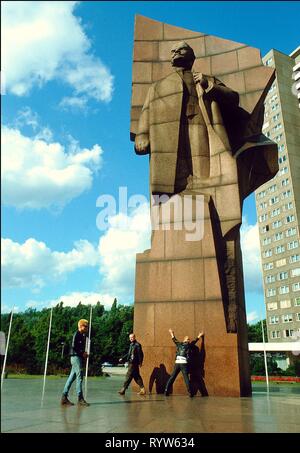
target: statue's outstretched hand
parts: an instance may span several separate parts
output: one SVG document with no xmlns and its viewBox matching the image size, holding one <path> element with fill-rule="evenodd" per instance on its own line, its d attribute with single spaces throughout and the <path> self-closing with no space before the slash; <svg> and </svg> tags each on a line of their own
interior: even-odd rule
<svg viewBox="0 0 300 453">
<path fill-rule="evenodd" d="M 139 152 L 145 152 L 148 150 L 150 143 L 148 138 L 140 135 L 135 137 L 135 149 Z"/>
</svg>

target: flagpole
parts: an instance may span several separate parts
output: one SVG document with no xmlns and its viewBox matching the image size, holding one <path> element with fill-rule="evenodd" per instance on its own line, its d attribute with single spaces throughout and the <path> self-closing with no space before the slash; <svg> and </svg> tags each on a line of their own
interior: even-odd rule
<svg viewBox="0 0 300 453">
<path fill-rule="evenodd" d="M 92 306 L 91 304 L 90 312 L 89 329 L 89 333 L 88 335 L 86 353 L 87 351 L 88 356 L 86 360 L 86 364 L 85 379 L 85 399 L 87 396 L 87 379 L 88 375 L 89 359 L 90 352 L 91 338 L 91 333 L 92 315 Z"/>
<path fill-rule="evenodd" d="M 5 372 L 6 362 L 8 350 L 9 343 L 11 330 L 12 320 L 13 319 L 14 305 L 11 312 L 11 315 L 10 320 L 8 333 L 6 345 L 5 354 L 3 365 L 3 367 L 1 377 L 1 391 L 2 389 Z"/>
<path fill-rule="evenodd" d="M 53 308 L 52 306 L 50 313 L 50 319 L 49 324 L 48 337 L 46 355 L 44 373 L 43 383 L 42 400 L 42 404 L 43 404 L 45 388 L 46 377 L 48 360 L 49 350 L 50 338 L 51 334 L 52 316 Z"/>
<path fill-rule="evenodd" d="M 269 380 L 268 373 L 267 360 L 265 344 L 265 338 L 264 333 L 263 320 L 261 319 L 262 336 L 263 340 L 264 356 L 265 373 L 266 377 L 267 391 L 269 394 Z"/>
</svg>

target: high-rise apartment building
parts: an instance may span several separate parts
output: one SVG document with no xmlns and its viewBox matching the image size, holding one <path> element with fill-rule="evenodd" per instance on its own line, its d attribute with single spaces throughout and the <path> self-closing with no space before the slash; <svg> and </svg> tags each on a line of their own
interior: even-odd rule
<svg viewBox="0 0 300 453">
<path fill-rule="evenodd" d="M 293 51 L 290 55 L 295 61 L 296 64 L 295 65 L 293 68 L 293 78 L 295 82 L 293 87 L 295 91 L 295 93 L 298 99 L 299 103 L 299 109 L 300 107 L 300 45 L 298 48 Z"/>
<path fill-rule="evenodd" d="M 278 144 L 279 158 L 279 171 L 273 179 L 259 188 L 256 192 L 256 205 L 260 240 L 268 338 L 269 342 L 292 341 L 300 338 L 300 243 L 299 228 L 300 206 L 300 111 L 299 106 L 300 80 L 298 76 L 300 47 L 295 50 L 289 56 L 272 49 L 263 59 L 264 64 L 276 68 L 276 78 L 266 98 L 265 105 L 265 116 L 263 128 L 263 133 Z"/>
</svg>

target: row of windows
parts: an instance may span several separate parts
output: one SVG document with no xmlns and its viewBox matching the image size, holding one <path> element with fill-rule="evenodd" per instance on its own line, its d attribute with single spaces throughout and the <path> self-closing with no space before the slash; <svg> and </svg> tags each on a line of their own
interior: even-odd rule
<svg viewBox="0 0 300 453">
<path fill-rule="evenodd" d="M 273 140 L 277 142 L 277 143 L 283 139 L 283 135 L 282 133 L 278 135 L 273 138 Z M 266 135 L 269 137 L 270 137 L 270 133 L 269 131 Z"/>
<path fill-rule="evenodd" d="M 265 118 L 267 119 L 271 113 L 273 113 L 279 108 L 279 104 L 278 102 L 276 103 L 273 102 L 270 106 L 268 106 L 267 105 L 267 109 L 265 111 Z M 268 110 L 268 107 L 270 108 Z"/>
<path fill-rule="evenodd" d="M 271 237 L 266 237 L 262 240 L 262 244 L 263 246 L 271 244 L 272 241 L 276 242 L 277 241 L 284 239 L 284 231 L 280 231 L 280 232 L 275 233 L 275 235 Z M 290 237 L 297 234 L 297 228 L 295 227 L 291 227 L 293 228 L 290 228 L 285 231 L 285 235 L 286 237 Z"/>
<path fill-rule="evenodd" d="M 268 311 L 277 310 L 278 308 L 282 309 L 289 308 L 292 306 L 292 303 L 290 299 L 285 299 L 287 300 L 283 300 L 279 301 L 279 308 L 278 306 L 278 302 L 271 302 L 267 303 L 267 309 Z M 300 306 L 300 297 L 294 299 L 294 306 Z"/>
<path fill-rule="evenodd" d="M 292 313 L 290 313 L 288 314 L 281 315 L 281 321 L 283 323 L 294 322 L 294 318 L 296 321 L 300 321 L 300 313 L 296 313 L 295 315 L 295 319 Z M 280 317 L 278 315 L 274 315 L 269 317 L 269 324 L 278 324 L 280 321 L 279 322 Z"/>
<path fill-rule="evenodd" d="M 263 198 L 270 192 L 275 191 L 277 187 L 275 183 L 273 186 L 270 186 L 270 188 L 262 191 L 257 194 L 257 199 Z M 290 189 L 286 191 L 285 191 L 280 194 L 282 199 L 286 198 L 291 195 L 291 191 Z M 277 196 L 278 197 L 273 197 L 269 200 L 269 204 L 271 205 L 279 201 L 279 197 Z M 282 170 L 286 171 L 284 172 L 288 171 L 288 167 L 284 167 Z M 278 198 L 278 200 L 274 202 L 270 201 L 275 198 L 275 199 Z M 286 185 L 287 184 L 286 182 L 282 185 Z M 270 190 L 271 188 L 273 189 L 271 190 Z M 273 188 L 274 187 L 274 190 Z"/>
<path fill-rule="evenodd" d="M 274 249 L 274 254 L 280 254 L 285 252 L 285 245 L 281 245 L 277 246 L 273 249 L 264 250 L 262 254 L 263 258 L 268 258 L 272 256 L 273 255 L 273 251 Z M 295 240 L 288 243 L 287 244 L 287 250 L 291 250 L 295 249 L 299 247 L 299 241 L 297 240 Z"/>
<path fill-rule="evenodd" d="M 275 136 L 276 137 L 271 137 L 271 131 L 267 131 L 265 134 L 267 137 L 278 143 L 283 139 L 283 133 L 281 133 Z M 274 133 L 282 127 L 281 125 L 279 128 L 274 127 L 272 130 L 273 134 Z M 267 128 L 269 124 L 267 123 L 265 125 Z"/>
<path fill-rule="evenodd" d="M 276 132 L 280 129 L 282 128 L 282 123 L 278 123 L 272 128 L 271 132 L 275 133 Z M 270 122 L 268 121 L 264 123 L 262 127 L 262 132 L 270 126 Z M 277 121 L 279 118 L 280 114 L 279 113 L 272 117 L 273 122 Z M 270 133 L 270 132 L 271 131 L 267 132 Z"/>
<path fill-rule="evenodd" d="M 281 206 L 281 208 L 278 207 L 278 208 L 273 209 L 270 213 L 270 217 L 274 217 L 280 214 L 281 213 L 281 209 L 282 207 L 282 211 L 293 209 L 293 202 L 289 202 Z M 267 202 L 263 202 L 259 204 L 258 209 L 267 209 L 268 205 Z M 259 219 L 260 221 L 260 216 Z M 261 221 L 263 221 L 262 219 Z M 267 214 L 268 216 L 268 213 Z"/>
<path fill-rule="evenodd" d="M 292 264 L 300 261 L 300 255 L 298 254 L 294 254 L 296 255 L 291 255 L 289 258 L 289 263 Z M 285 258 L 278 260 L 275 263 L 276 267 L 281 267 L 286 265 L 287 263 L 287 259 Z M 268 262 L 270 263 L 265 263 L 263 267 L 265 271 L 266 270 L 270 270 L 274 268 L 274 263 L 272 262 Z"/>
<path fill-rule="evenodd" d="M 269 218 L 269 214 L 267 213 L 261 214 L 258 218 L 259 223 L 265 222 Z M 281 212 L 280 208 L 276 208 L 276 209 L 271 211 L 270 216 L 270 217 L 274 217 L 280 214 Z M 295 216 L 292 214 L 293 215 L 289 215 L 284 219 L 285 223 L 289 223 L 294 221 L 295 220 Z M 288 210 L 293 208 L 293 205 L 291 201 L 289 204 L 284 205 L 284 210 Z M 277 226 L 276 226 L 272 228 L 277 228 Z M 281 221 L 282 220 L 278 221 L 281 222 Z"/>
<path fill-rule="evenodd" d="M 282 271 L 284 272 L 280 272 L 277 274 L 270 274 L 265 277 L 265 282 L 268 283 L 272 283 L 276 281 L 281 281 L 289 278 L 289 274 L 288 271 Z M 290 270 L 290 277 L 292 278 L 300 276 L 300 268 L 297 268 Z"/>
<path fill-rule="evenodd" d="M 282 220 L 275 220 L 271 225 L 273 230 L 281 227 L 283 226 L 283 224 Z M 284 219 L 284 223 L 287 224 L 295 221 L 296 220 L 294 215 L 289 215 Z M 267 225 L 261 227 L 260 229 L 261 233 L 265 233 L 270 231 L 270 227 L 267 223 Z"/>
<path fill-rule="evenodd" d="M 284 154 L 283 156 L 279 157 L 278 162 L 280 164 L 281 164 L 287 160 L 287 156 Z"/>
<path fill-rule="evenodd" d="M 276 176 L 277 177 L 279 177 L 283 175 L 288 173 L 288 167 L 286 166 L 284 167 L 282 167 L 278 172 Z"/>
<path fill-rule="evenodd" d="M 292 329 L 284 329 L 282 332 L 284 338 L 290 338 L 297 339 L 298 336 L 299 338 L 300 329 L 297 329 L 297 331 L 295 331 Z M 280 338 L 281 336 L 281 332 L 279 331 L 271 331 L 270 334 L 270 338 L 273 339 Z"/>
<path fill-rule="evenodd" d="M 282 125 L 283 124 L 279 123 L 277 124 L 272 128 L 272 132 L 274 133 L 281 129 L 282 127 Z"/>
<path fill-rule="evenodd" d="M 264 115 L 266 119 L 268 118 L 271 113 L 272 112 L 273 112 L 279 108 L 279 104 L 278 102 L 276 103 L 273 102 L 271 106 L 270 105 L 270 110 L 269 112 L 266 108 L 265 113 Z M 275 121 L 274 119 L 274 115 L 273 117 L 273 121 Z M 276 115 L 276 116 L 278 115 L 279 118 L 279 114 Z"/>
<path fill-rule="evenodd" d="M 275 208 L 277 209 L 272 210 L 270 214 L 270 217 L 274 217 L 280 214 L 281 213 L 281 209 L 279 208 Z"/>
<path fill-rule="evenodd" d="M 268 213 L 265 213 L 263 214 L 258 217 L 258 221 L 261 222 L 263 222 L 267 220 L 268 218 Z"/>
<path fill-rule="evenodd" d="M 273 192 L 277 189 L 277 185 L 275 184 L 272 185 L 266 189 L 262 191 L 257 194 L 257 199 L 262 198 L 268 194 L 266 193 L 269 193 Z"/>
<path fill-rule="evenodd" d="M 277 295 L 277 291 L 278 289 L 278 294 L 288 294 L 290 291 L 290 286 L 288 285 L 284 285 L 286 286 L 281 286 L 277 288 L 268 288 L 266 291 L 266 297 L 273 297 Z M 292 286 L 292 290 L 293 292 L 300 291 L 300 282 L 296 282 L 291 285 Z"/>
<path fill-rule="evenodd" d="M 272 95 L 268 101 L 269 104 L 271 104 L 275 102 L 278 98 L 278 96 L 279 95 L 275 94 L 273 96 Z"/>
</svg>

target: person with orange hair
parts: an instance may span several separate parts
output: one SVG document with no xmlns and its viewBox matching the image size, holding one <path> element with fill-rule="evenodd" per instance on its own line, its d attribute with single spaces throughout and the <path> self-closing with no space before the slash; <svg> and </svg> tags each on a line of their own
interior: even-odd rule
<svg viewBox="0 0 300 453">
<path fill-rule="evenodd" d="M 76 380 L 76 390 L 78 397 L 78 406 L 90 406 L 85 400 L 83 396 L 82 386 L 83 378 L 83 362 L 88 356 L 86 349 L 86 344 L 88 339 L 87 335 L 88 327 L 89 322 L 85 319 L 80 319 L 78 322 L 78 329 L 73 336 L 72 341 L 70 353 L 71 364 L 72 366 L 70 374 L 64 388 L 61 400 L 61 405 L 66 406 L 73 406 L 74 404 L 68 398 L 68 394 L 71 387 L 74 381 Z"/>
</svg>

